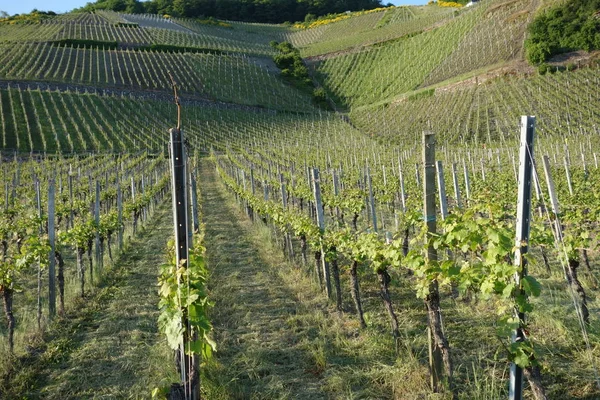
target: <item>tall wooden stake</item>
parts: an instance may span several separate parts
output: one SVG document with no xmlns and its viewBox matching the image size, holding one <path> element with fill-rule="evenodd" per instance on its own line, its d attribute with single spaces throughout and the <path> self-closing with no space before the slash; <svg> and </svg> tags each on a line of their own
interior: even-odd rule
<svg viewBox="0 0 600 400">
<path fill-rule="evenodd" d="M 428 263 L 437 261 L 437 252 L 433 245 L 429 240 L 429 236 L 436 233 L 436 189 L 435 140 L 434 134 L 430 132 L 423 132 L 423 139 L 424 189 L 424 215 L 427 226 L 428 233 L 427 260 Z M 429 314 L 429 327 L 428 331 L 429 341 L 429 361 L 431 385 L 433 392 L 440 392 L 440 383 L 442 375 L 442 354 L 434 339 L 432 331 L 432 318 Z M 430 291 L 435 295 L 438 291 L 438 284 L 435 279 L 430 286 Z"/>
<path fill-rule="evenodd" d="M 370 170 L 368 166 L 366 168 L 366 173 L 368 189 L 369 203 L 370 210 L 374 232 L 378 231 L 376 211 L 376 207 L 375 207 L 373 191 L 372 178 L 370 174 Z"/>
<path fill-rule="evenodd" d="M 192 214 L 193 228 L 193 232 L 199 232 L 199 217 L 198 208 L 197 187 L 196 174 L 193 170 L 190 175 L 190 191 L 192 202 Z"/>
<path fill-rule="evenodd" d="M 442 221 L 446 219 L 448 215 L 448 209 L 446 192 L 445 187 L 444 173 L 442 161 L 437 160 L 436 164 L 437 178 L 437 184 L 439 193 L 440 209 Z"/>
<path fill-rule="evenodd" d="M 177 266 L 188 267 L 189 249 L 191 245 L 189 238 L 188 201 L 186 156 L 183 133 L 180 129 L 175 128 L 170 130 L 171 170 L 173 216 L 175 236 L 175 249 Z M 182 345 L 178 357 L 182 383 L 184 387 L 185 395 L 186 400 L 194 400 L 199 399 L 200 395 L 199 388 L 199 376 L 198 365 L 195 357 L 186 355 Z M 184 308 L 182 325 L 188 327 L 187 314 L 187 310 Z M 183 343 L 187 343 L 192 339 L 188 336 L 189 332 L 183 337 Z"/>
<path fill-rule="evenodd" d="M 323 233 L 325 229 L 324 216 L 321 196 L 319 170 L 315 167 L 312 171 L 312 181 L 315 201 L 316 215 L 317 219 L 317 223 L 322 233 Z M 321 244 L 321 259 L 326 293 L 329 298 L 331 298 L 331 284 L 330 279 L 329 266 L 325 259 L 325 254 L 323 246 Z"/>
<path fill-rule="evenodd" d="M 458 181 L 458 177 L 456 163 L 452 163 L 453 186 L 455 195 L 456 205 L 458 208 L 462 208 L 462 204 L 461 200 L 459 183 Z"/>
<path fill-rule="evenodd" d="M 100 247 L 99 225 L 100 223 L 100 182 L 96 180 L 95 195 L 94 218 L 96 223 L 95 246 L 95 255 L 98 275 L 102 273 L 103 263 Z"/>
<path fill-rule="evenodd" d="M 515 276 L 516 282 L 519 286 L 521 281 L 527 274 L 527 260 L 524 256 L 528 251 L 528 245 L 530 229 L 531 201 L 532 178 L 533 164 L 533 145 L 535 126 L 535 117 L 531 116 L 522 116 L 521 123 L 521 142 L 519 158 L 519 179 L 517 213 L 516 224 L 516 247 L 514 263 L 522 268 Z M 511 363 L 510 371 L 509 392 L 509 400 L 523 400 L 523 369 L 514 363 Z M 512 341 L 517 342 L 525 340 L 524 326 L 525 320 L 525 313 L 516 311 L 519 319 L 519 326 L 513 334 Z M 521 290 L 520 295 L 525 296 L 525 292 Z"/>
<path fill-rule="evenodd" d="M 56 313 L 56 299 L 55 276 L 55 250 L 56 252 L 55 243 L 55 183 L 54 179 L 50 179 L 48 190 L 48 237 L 50 246 L 49 263 L 49 303 L 48 307 L 49 311 L 49 319 L 52 319 Z"/>
<path fill-rule="evenodd" d="M 124 231 L 123 226 L 123 206 L 122 191 L 121 186 L 119 180 L 117 183 L 117 207 L 118 229 L 118 236 L 119 250 L 122 250 L 123 246 L 123 235 Z"/>
</svg>

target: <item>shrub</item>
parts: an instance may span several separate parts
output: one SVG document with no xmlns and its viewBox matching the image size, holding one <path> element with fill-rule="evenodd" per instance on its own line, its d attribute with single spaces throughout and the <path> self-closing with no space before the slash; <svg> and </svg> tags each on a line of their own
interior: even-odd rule
<svg viewBox="0 0 600 400">
<path fill-rule="evenodd" d="M 441 7 L 453 7 L 458 8 L 462 7 L 462 4 L 458 4 L 460 3 L 449 1 L 451 2 L 447 2 L 443 0 L 439 0 L 437 4 Z"/>
<path fill-rule="evenodd" d="M 313 102 L 317 105 L 323 108 L 329 108 L 329 104 L 327 100 L 327 98 L 326 91 L 321 87 L 320 87 L 313 90 Z"/>
<path fill-rule="evenodd" d="M 529 62 L 534 65 L 538 65 L 548 60 L 552 53 L 550 46 L 548 42 L 542 42 L 532 43 L 528 41 L 526 44 L 526 57 Z"/>
<path fill-rule="evenodd" d="M 528 39 L 525 44 L 526 52 L 528 61 L 534 65 L 542 63 L 552 55 L 580 49 L 590 51 L 600 48 L 600 18 L 597 17 L 597 13 L 600 8 L 600 0 L 572 0 L 562 3 L 552 8 L 545 13 L 537 16 L 528 28 Z"/>
<path fill-rule="evenodd" d="M 281 75 L 292 85 L 308 94 L 312 94 L 314 103 L 321 107 L 328 109 L 330 104 L 327 101 L 325 92 L 323 88 L 314 89 L 313 82 L 309 76 L 308 69 L 305 65 L 300 55 L 299 51 L 287 42 L 279 43 L 275 41 L 271 41 L 270 46 L 280 51 L 272 58 L 276 65 L 281 71 Z"/>
<path fill-rule="evenodd" d="M 307 24 L 309 24 L 315 21 L 316 21 L 317 17 L 313 14 L 309 13 L 307 14 L 306 15 L 304 21 Z"/>
</svg>

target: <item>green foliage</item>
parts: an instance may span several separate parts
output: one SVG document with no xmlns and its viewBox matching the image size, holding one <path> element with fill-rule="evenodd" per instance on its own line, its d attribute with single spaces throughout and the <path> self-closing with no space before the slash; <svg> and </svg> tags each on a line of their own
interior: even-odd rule
<svg viewBox="0 0 600 400">
<path fill-rule="evenodd" d="M 309 24 L 317 20 L 317 17 L 313 14 L 309 13 L 305 15 L 304 22 L 305 24 Z"/>
<path fill-rule="evenodd" d="M 303 91 L 308 92 L 312 92 L 313 100 L 314 104 L 325 109 L 329 109 L 329 104 L 327 101 L 326 91 L 322 88 L 315 88 L 299 51 L 289 42 L 283 42 L 279 43 L 275 41 L 271 41 L 269 45 L 280 52 L 274 56 L 273 59 L 278 68 L 281 69 L 281 74 L 290 84 Z"/>
<path fill-rule="evenodd" d="M 545 42 L 539 42 L 535 43 L 529 42 L 526 48 L 526 56 L 530 63 L 537 65 L 541 64 L 549 58 L 552 53 L 549 43 Z"/>
<path fill-rule="evenodd" d="M 21 257 L 17 264 L 22 267 L 29 267 L 38 264 L 44 269 L 48 264 L 48 255 L 50 252 L 50 246 L 46 235 L 31 235 L 26 239 L 21 251 Z"/>
<path fill-rule="evenodd" d="M 548 64 L 544 63 L 540 63 L 542 64 L 538 65 L 538 72 L 540 75 L 544 75 L 550 71 L 551 69 L 551 68 Z"/>
<path fill-rule="evenodd" d="M 529 313 L 534 309 L 528 298 L 540 296 L 541 284 L 532 276 L 524 276 L 517 285 L 514 280 L 514 276 L 521 273 L 521 267 L 513 264 L 512 257 L 515 250 L 513 243 L 514 227 L 501 212 L 501 208 L 494 209 L 486 204 L 475 204 L 463 213 L 450 214 L 442 223 L 439 230 L 443 233 L 429 236 L 425 232 L 424 223 L 421 235 L 412 241 L 433 246 L 439 252 L 445 251 L 455 255 L 455 258 L 440 262 L 427 262 L 423 254 L 427 251 L 417 247 L 410 252 L 404 263 L 414 271 L 417 278 L 417 293 L 421 298 L 428 294 L 429 283 L 435 278 L 441 284 L 448 284 L 453 281 L 461 292 L 473 291 L 485 299 L 496 297 L 497 312 L 500 317 L 497 322 L 497 333 L 508 354 L 508 359 L 525 368 L 535 363 L 535 356 L 530 339 L 517 343 L 510 343 L 509 336 L 516 328 L 526 329 L 526 324 L 513 316 L 515 311 Z M 486 210 L 488 214 L 485 218 L 481 216 Z"/>
<path fill-rule="evenodd" d="M 106 214 L 102 214 L 100 217 L 100 222 L 98 228 L 99 234 L 101 238 L 105 238 L 114 233 L 121 227 L 118 220 L 118 214 L 116 210 L 112 210 Z"/>
<path fill-rule="evenodd" d="M 77 222 L 71 229 L 65 232 L 61 232 L 61 235 L 59 240 L 63 243 L 69 244 L 78 249 L 86 249 L 90 240 L 94 238 L 95 232 L 95 223 L 90 217 L 89 219 L 82 221 Z"/>
<path fill-rule="evenodd" d="M 205 360 L 211 357 L 212 352 L 216 350 L 216 344 L 209 336 L 212 329 L 208 316 L 208 311 L 212 305 L 208 299 L 206 284 L 208 273 L 205 262 L 202 235 L 196 235 L 196 243 L 189 253 L 189 260 L 183 260 L 179 266 L 176 262 L 174 252 L 174 242 L 170 243 L 171 261 L 161 267 L 161 273 L 159 277 L 159 294 L 161 299 L 159 305 L 161 312 L 158 323 L 166 338 L 168 345 L 174 350 L 178 349 L 180 345 L 184 344 L 186 354 L 197 354 L 202 356 Z M 187 266 L 183 265 L 183 261 L 187 261 Z M 183 323 L 187 320 L 187 325 Z"/>
<path fill-rule="evenodd" d="M 572 0 L 563 3 L 538 16 L 530 25 L 528 29 L 529 36 L 525 44 L 527 58 L 530 63 L 536 65 L 548 60 L 552 55 L 575 50 L 582 50 L 591 51 L 600 48 L 600 20 L 597 16 L 600 6 L 600 0 Z"/>
<path fill-rule="evenodd" d="M 322 108 L 327 108 L 329 105 L 327 98 L 326 91 L 321 87 L 314 89 L 313 94 L 313 100 L 317 106 L 321 107 Z"/>
</svg>

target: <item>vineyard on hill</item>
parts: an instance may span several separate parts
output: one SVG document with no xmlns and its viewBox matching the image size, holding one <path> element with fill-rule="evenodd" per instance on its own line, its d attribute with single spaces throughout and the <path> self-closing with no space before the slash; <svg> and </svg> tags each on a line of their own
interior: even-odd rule
<svg viewBox="0 0 600 400">
<path fill-rule="evenodd" d="M 61 14 L 37 13 L 0 19 L 0 288 L 4 313 L 0 321 L 0 398 L 63 399 L 71 398 L 266 399 L 600 399 L 599 243 L 600 199 L 600 42 L 597 3 L 526 0 L 481 0 L 466 6 L 440 1 L 424 6 L 389 7 L 330 15 L 291 24 L 269 24 L 101 10 Z M 568 30 L 581 21 L 589 35 Z M 553 31 L 547 42 L 542 30 Z"/>
</svg>

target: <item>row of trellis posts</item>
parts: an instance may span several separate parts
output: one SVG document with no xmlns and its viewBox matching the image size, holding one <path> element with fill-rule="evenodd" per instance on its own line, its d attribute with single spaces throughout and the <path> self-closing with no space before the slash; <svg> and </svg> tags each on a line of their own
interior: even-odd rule
<svg viewBox="0 0 600 400">
<path fill-rule="evenodd" d="M 195 194 L 195 178 L 188 182 L 187 159 L 182 130 L 174 128 L 170 130 L 170 150 L 172 179 L 173 211 L 177 263 L 186 267 L 190 249 L 192 245 L 190 223 L 197 225 L 197 215 L 193 215 L 193 223 L 189 214 L 188 184 L 192 186 L 191 193 Z M 531 206 L 531 192 L 533 184 L 533 143 L 535 124 L 535 117 L 523 116 L 521 123 L 521 142 L 519 159 L 516 243 L 515 264 L 521 266 L 520 273 L 515 278 L 517 285 L 527 272 L 525 255 L 528 251 L 529 229 Z M 423 136 L 424 196 L 424 217 L 430 234 L 436 233 L 436 183 L 440 192 L 442 219 L 447 211 L 443 181 L 436 182 L 436 176 L 440 179 L 442 172 L 441 162 L 435 162 L 435 141 L 433 133 L 425 132 Z M 185 393 L 183 399 L 194 400 L 200 397 L 199 361 L 196 356 L 186 354 L 183 350 L 178 354 L 182 385 Z M 440 318 L 438 306 L 437 310 L 430 308 L 429 316 L 430 324 L 429 345 L 431 380 L 432 389 L 437 392 L 440 388 L 443 372 L 442 354 L 431 332 L 431 318 Z M 311 181 L 314 194 L 315 218 L 320 229 L 325 229 L 322 203 L 319 184 L 319 170 L 315 168 L 311 170 Z M 523 370 L 513 362 L 510 369 L 509 400 L 522 400 Z M 322 256 L 324 284 L 328 296 L 332 295 L 328 264 Z M 377 222 L 374 206 L 372 185 L 368 178 L 368 193 L 371 205 L 369 209 L 375 231 Z M 513 341 L 519 341 L 524 339 L 523 327 L 526 316 L 522 313 L 517 313 L 521 325 L 513 334 Z M 437 252 L 430 243 L 427 252 L 427 259 L 434 262 L 437 258 Z M 281 180 L 282 200 L 286 206 L 285 185 Z M 437 293 L 437 282 L 433 281 L 429 290 Z M 252 188 L 254 192 L 254 177 L 252 173 L 251 178 Z M 193 196 L 192 201 L 197 203 L 197 199 Z M 453 167 L 454 176 L 456 181 L 456 172 Z M 184 326 L 186 325 L 184 313 Z"/>
</svg>

